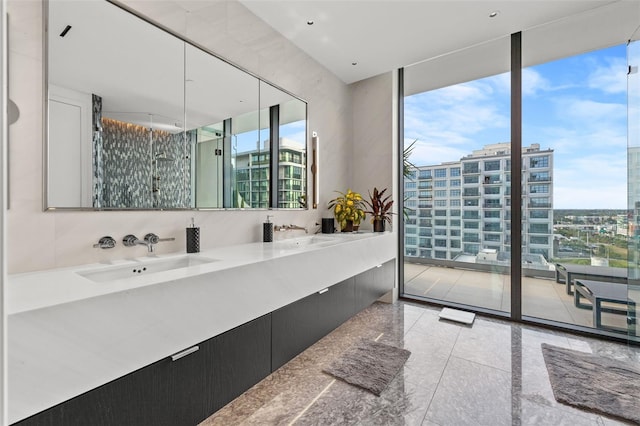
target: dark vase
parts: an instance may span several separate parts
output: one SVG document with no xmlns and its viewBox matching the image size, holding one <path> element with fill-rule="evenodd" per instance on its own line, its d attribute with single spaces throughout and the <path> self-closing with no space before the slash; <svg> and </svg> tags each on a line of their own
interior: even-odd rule
<svg viewBox="0 0 640 426">
<path fill-rule="evenodd" d="M 351 221 L 347 220 L 344 226 L 342 227 L 341 232 L 353 232 L 353 221 Z"/>
<path fill-rule="evenodd" d="M 385 232 L 385 220 L 381 218 L 375 218 L 373 221 L 373 228 L 374 232 Z"/>
</svg>

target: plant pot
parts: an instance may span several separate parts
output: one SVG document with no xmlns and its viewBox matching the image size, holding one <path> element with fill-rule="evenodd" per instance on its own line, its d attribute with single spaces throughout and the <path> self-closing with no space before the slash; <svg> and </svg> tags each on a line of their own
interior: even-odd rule
<svg viewBox="0 0 640 426">
<path fill-rule="evenodd" d="M 353 232 L 354 228 L 353 221 L 351 221 L 347 220 L 344 226 L 342 227 L 341 232 Z"/>
<path fill-rule="evenodd" d="M 383 219 L 377 219 L 377 218 L 373 220 L 373 228 L 374 232 L 385 232 L 385 220 Z"/>
</svg>

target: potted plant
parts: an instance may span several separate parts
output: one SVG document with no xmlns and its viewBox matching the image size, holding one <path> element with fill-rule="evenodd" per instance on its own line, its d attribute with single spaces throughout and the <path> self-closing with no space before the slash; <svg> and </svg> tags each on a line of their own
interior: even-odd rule
<svg viewBox="0 0 640 426">
<path fill-rule="evenodd" d="M 369 209 L 366 213 L 372 214 L 372 221 L 374 232 L 385 232 L 385 222 L 391 223 L 391 214 L 392 216 L 391 208 L 393 204 L 393 200 L 390 200 L 391 195 L 383 196 L 387 190 L 387 188 L 380 191 L 376 188 L 374 188 L 373 193 L 369 192 L 369 196 L 370 200 L 365 201 L 369 208 Z"/>
<path fill-rule="evenodd" d="M 334 215 L 340 226 L 342 232 L 351 232 L 357 230 L 361 221 L 365 218 L 364 203 L 362 195 L 349 189 L 344 193 L 336 190 L 340 195 L 334 199 L 329 201 L 328 207 L 334 211 Z"/>
</svg>

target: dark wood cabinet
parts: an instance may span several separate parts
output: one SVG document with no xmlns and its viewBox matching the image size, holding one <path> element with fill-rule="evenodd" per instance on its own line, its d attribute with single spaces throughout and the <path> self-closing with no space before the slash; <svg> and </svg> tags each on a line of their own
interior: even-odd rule
<svg viewBox="0 0 640 426">
<path fill-rule="evenodd" d="M 297 301 L 277 310 L 272 313 L 272 370 L 274 371 L 316 342 L 355 314 L 356 310 L 354 302 L 354 279 L 350 278 Z"/>
<path fill-rule="evenodd" d="M 318 295 L 320 317 L 318 320 L 319 336 L 317 340 L 332 331 L 350 318 L 357 312 L 354 301 L 354 278 L 350 278 L 332 286 Z"/>
<path fill-rule="evenodd" d="M 175 425 L 184 424 L 197 424 L 206 418 L 213 410 L 211 399 L 207 397 L 211 388 L 211 384 L 215 378 L 210 367 L 213 351 L 210 341 L 201 343 L 164 360 L 160 361 L 160 365 L 166 365 L 163 370 L 167 376 L 168 409 L 162 409 L 169 412 L 165 413 L 168 421 L 159 420 L 154 414 L 154 424 L 171 424 Z M 194 351 L 197 346 L 198 351 Z"/>
<path fill-rule="evenodd" d="M 210 395 L 213 399 L 213 407 L 210 414 L 218 410 L 271 373 L 271 313 L 261 317 L 218 336 L 212 339 L 213 345 L 213 387 Z"/>
<path fill-rule="evenodd" d="M 395 264 L 395 260 L 392 260 L 362 273 L 355 277 L 355 305 L 358 312 L 367 307 L 373 303 L 388 292 L 393 289 L 394 284 Z"/>
<path fill-rule="evenodd" d="M 36 426 L 136 425 L 150 424 L 159 425 L 195 424 L 207 417 L 202 404 L 195 403 L 200 399 L 194 397 L 204 390 L 204 379 L 195 373 L 204 367 L 206 355 L 198 351 L 175 361 L 167 358 L 122 377 L 17 423 L 21 426 Z"/>
<path fill-rule="evenodd" d="M 318 294 L 315 293 L 311 295 L 278 309 L 272 313 L 272 334 L 271 371 L 276 370 L 316 341 L 317 341 L 319 312 L 318 299 Z"/>
</svg>

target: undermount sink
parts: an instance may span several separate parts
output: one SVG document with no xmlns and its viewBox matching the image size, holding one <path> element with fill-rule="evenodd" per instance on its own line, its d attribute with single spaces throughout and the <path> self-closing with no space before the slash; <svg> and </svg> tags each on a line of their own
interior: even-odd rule
<svg viewBox="0 0 640 426">
<path fill-rule="evenodd" d="M 309 237 L 305 237 L 281 240 L 277 241 L 273 243 L 275 247 L 283 249 L 299 249 L 315 247 L 324 247 L 333 245 L 343 242 L 340 240 L 332 237 L 313 236 Z"/>
<path fill-rule="evenodd" d="M 189 255 L 165 259 L 142 261 L 125 265 L 101 267 L 76 272 L 77 274 L 94 282 L 102 283 L 121 279 L 125 279 L 162 272 L 206 264 L 218 261 L 217 260 L 204 257 Z"/>
</svg>

